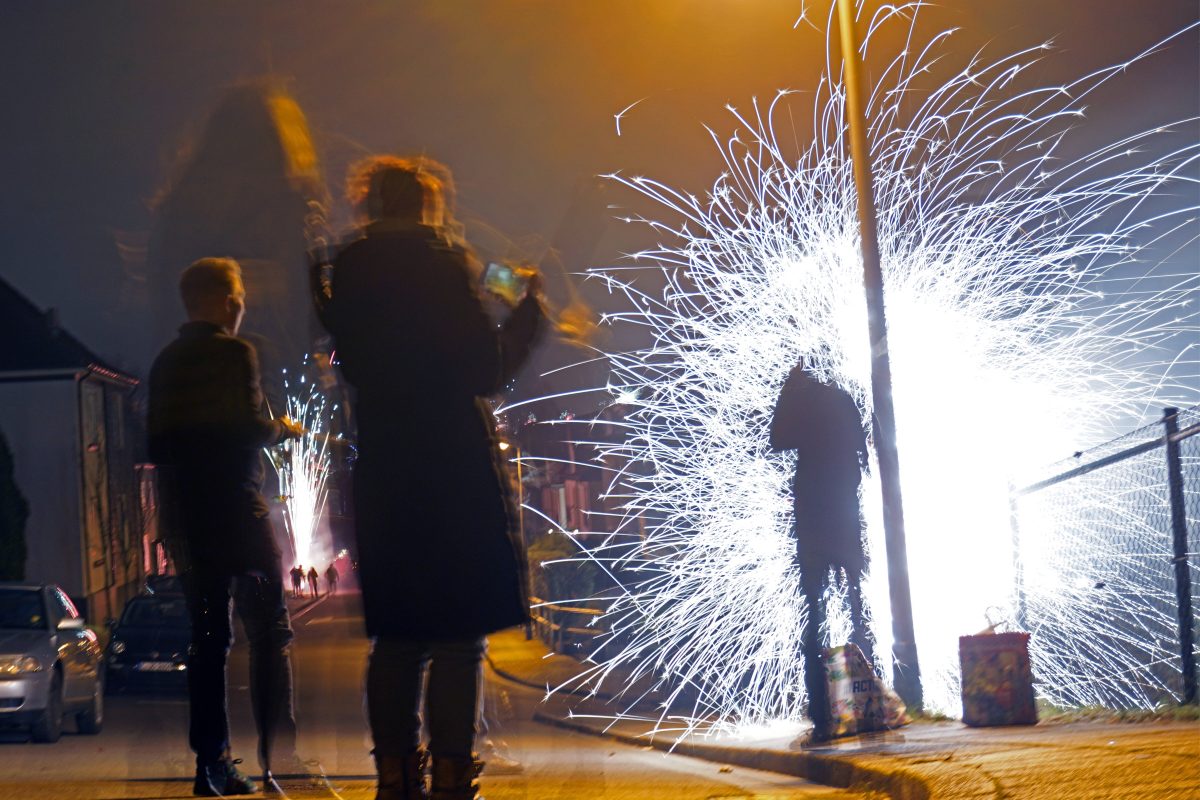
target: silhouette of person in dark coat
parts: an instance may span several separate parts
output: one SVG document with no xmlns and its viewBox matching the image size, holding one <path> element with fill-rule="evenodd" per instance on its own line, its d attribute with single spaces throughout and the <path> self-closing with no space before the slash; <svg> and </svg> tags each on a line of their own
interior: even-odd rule
<svg viewBox="0 0 1200 800">
<path fill-rule="evenodd" d="M 822 381 L 805 367 L 803 360 L 790 373 L 781 390 L 771 422 L 770 445 L 775 451 L 796 450 L 797 458 L 793 484 L 794 526 L 802 592 L 808 609 L 808 618 L 801 638 L 810 718 L 813 723 L 812 739 L 819 741 L 832 738 L 832 723 L 820 630 L 825 622 L 824 596 L 829 586 L 829 574 L 844 570 L 853 628 L 852 640 L 871 660 L 871 647 L 862 608 L 861 576 L 866 566 L 862 537 L 859 492 L 862 471 L 867 467 L 868 453 L 860 409 L 847 391 Z"/>
<path fill-rule="evenodd" d="M 513 536 L 513 502 L 499 457 L 492 411 L 483 399 L 500 391 L 527 357 L 544 318 L 535 280 L 501 327 L 487 316 L 476 288 L 477 265 L 470 251 L 448 235 L 444 193 L 449 172 L 435 163 L 379 157 L 358 173 L 368 223 L 362 237 L 344 247 L 334 259 L 330 286 L 315 281 L 318 315 L 334 339 L 343 376 L 355 389 L 359 453 L 353 478 L 359 573 L 368 635 L 374 639 L 368 670 L 367 704 L 382 797 L 418 796 L 423 778 L 420 705 L 423 672 L 428 668 L 426 701 L 433 790 L 444 797 L 474 797 L 476 768 L 473 751 L 481 664 L 486 634 L 526 622 L 528 605 L 523 554 Z"/>
<path fill-rule="evenodd" d="M 164 521 L 172 556 L 180 572 L 192 627 L 187 673 L 190 707 L 190 744 L 196 755 L 195 793 L 210 796 L 256 792 L 254 782 L 242 775 L 231 758 L 226 689 L 226 663 L 233 636 L 230 614 L 231 600 L 241 617 L 249 641 L 251 701 L 259 734 L 259 758 L 268 788 L 273 786 L 272 766 L 286 765 L 285 774 L 297 763 L 290 650 L 293 634 L 284 597 L 281 557 L 261 488 L 263 477 L 262 448 L 302 434 L 304 428 L 285 417 L 270 420 L 263 413 L 257 355 L 252 345 L 236 336 L 245 310 L 245 293 L 238 263 L 228 259 L 201 259 L 183 271 L 179 286 L 189 317 L 177 338 L 162 350 L 150 370 L 148 408 L 149 456 L 160 468 Z"/>
</svg>

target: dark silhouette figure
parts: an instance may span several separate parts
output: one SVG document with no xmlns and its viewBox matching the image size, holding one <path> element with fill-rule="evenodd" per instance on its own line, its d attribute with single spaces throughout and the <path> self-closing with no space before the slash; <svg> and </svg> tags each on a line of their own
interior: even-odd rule
<svg viewBox="0 0 1200 800">
<path fill-rule="evenodd" d="M 328 587 L 328 592 L 331 596 L 337 593 L 338 583 L 340 576 L 335 564 L 330 563 L 325 573 L 325 577 Z"/>
<path fill-rule="evenodd" d="M 282 368 L 294 368 L 312 348 L 315 323 L 307 300 L 305 274 L 308 226 L 313 209 L 325 203 L 326 194 L 304 112 L 278 83 L 265 81 L 233 86 L 222 94 L 198 136 L 180 156 L 167 185 L 157 199 L 144 282 L 133 284 L 148 295 L 140 308 L 150 307 L 153 343 L 165 338 L 175 326 L 171 314 L 179 266 L 212 253 L 237 254 L 248 291 L 249 317 L 240 335 L 256 346 L 268 395 L 274 404 L 281 389 L 275 385 Z"/>
<path fill-rule="evenodd" d="M 827 740 L 833 733 L 820 631 L 825 621 L 824 596 L 829 586 L 829 573 L 844 570 L 854 633 L 852 639 L 870 660 L 871 648 L 862 609 L 861 576 L 866 566 L 862 537 L 859 492 L 862 470 L 867 466 L 867 447 L 860 410 L 850 395 L 839 387 L 821 382 L 800 363 L 791 371 L 782 388 L 771 420 L 770 445 L 774 450 L 797 450 L 797 460 L 793 488 L 795 533 L 802 591 L 808 610 L 808 619 L 801 639 L 813 740 Z"/>
<path fill-rule="evenodd" d="M 193 629 L 187 671 L 190 707 L 190 743 L 197 756 L 195 792 L 203 797 L 255 792 L 255 784 L 240 773 L 231 759 L 226 694 L 226 662 L 233 635 L 230 614 L 231 598 L 244 624 L 249 641 L 251 702 L 259 735 L 259 757 L 268 787 L 272 786 L 272 764 L 281 763 L 294 772 L 296 728 L 294 719 L 290 649 L 293 636 L 284 596 L 281 556 L 260 488 L 264 474 L 260 449 L 301 433 L 301 427 L 286 418 L 272 420 L 264 417 L 255 348 L 236 336 L 244 311 L 244 290 L 237 262 L 226 259 L 203 259 L 184 271 L 179 285 L 190 320 L 155 360 L 149 379 L 149 456 L 160 468 L 164 521 L 172 556 L 180 573 Z"/>
<path fill-rule="evenodd" d="M 420 712 L 423 674 L 429 669 L 425 696 L 433 796 L 445 800 L 476 797 L 476 766 L 473 748 L 485 634 L 527 621 L 523 555 L 513 536 L 513 499 L 499 459 L 492 412 L 483 399 L 500 391 L 526 359 L 543 319 L 536 275 L 529 280 L 529 290 L 500 328 L 489 319 L 476 289 L 478 266 L 469 250 L 452 238 L 445 205 L 448 170 L 434 163 L 385 157 L 373 160 L 351 181 L 370 221 L 362 237 L 344 247 L 333 261 L 331 286 L 315 280 L 318 314 L 334 338 L 343 376 L 356 389 L 359 449 L 353 477 L 358 560 L 367 631 L 374 641 L 368 668 L 367 703 L 382 800 L 425 796 Z"/>
<path fill-rule="evenodd" d="M 311 566 L 307 574 L 311 595 L 314 599 L 319 596 L 318 585 L 319 574 L 314 566 Z"/>
<path fill-rule="evenodd" d="M 18 581 L 24 579 L 27 551 L 25 532 L 30 507 L 15 478 L 13 455 L 4 434 L 0 430 L 0 581 Z"/>
<path fill-rule="evenodd" d="M 305 574 L 301 566 L 296 564 L 290 571 L 292 585 L 293 597 L 300 597 L 303 593 L 303 585 Z"/>
</svg>

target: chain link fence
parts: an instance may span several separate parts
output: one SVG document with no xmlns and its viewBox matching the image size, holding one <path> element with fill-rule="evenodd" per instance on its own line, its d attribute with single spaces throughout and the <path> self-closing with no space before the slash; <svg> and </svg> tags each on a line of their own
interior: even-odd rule
<svg viewBox="0 0 1200 800">
<path fill-rule="evenodd" d="M 1058 705 L 1144 708 L 1195 700 L 1196 602 L 1200 592 L 1200 415 L 1199 407 L 1181 411 L 1166 409 L 1162 423 L 1150 425 L 1052 466 L 1044 478 L 1013 492 L 1013 530 L 1017 567 L 1016 604 L 1019 624 L 1032 633 L 1031 648 L 1041 696 Z"/>
</svg>

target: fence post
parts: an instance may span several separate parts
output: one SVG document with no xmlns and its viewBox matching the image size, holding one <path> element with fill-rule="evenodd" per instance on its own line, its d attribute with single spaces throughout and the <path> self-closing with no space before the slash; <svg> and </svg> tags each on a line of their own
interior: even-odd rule
<svg viewBox="0 0 1200 800">
<path fill-rule="evenodd" d="M 1183 681 L 1183 704 L 1193 704 L 1197 702 L 1197 684 L 1194 648 L 1194 629 L 1187 548 L 1187 527 L 1180 445 L 1175 436 L 1178 432 L 1178 408 L 1165 408 L 1163 422 L 1166 432 L 1165 436 L 1173 539 L 1173 554 L 1178 612 L 1181 665 Z"/>
<path fill-rule="evenodd" d="M 1021 552 L 1021 540 L 1019 520 L 1018 498 L 1016 487 L 1010 482 L 1008 488 L 1010 519 L 1013 547 L 1013 559 L 1015 594 L 1015 620 L 1018 630 L 1028 631 L 1026 616 L 1026 597 L 1024 581 L 1024 567 Z"/>
</svg>

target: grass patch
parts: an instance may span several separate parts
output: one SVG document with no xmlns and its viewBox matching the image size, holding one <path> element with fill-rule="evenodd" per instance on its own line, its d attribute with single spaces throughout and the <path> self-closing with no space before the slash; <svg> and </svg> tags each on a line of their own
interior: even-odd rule
<svg viewBox="0 0 1200 800">
<path fill-rule="evenodd" d="M 1064 723 L 1077 722 L 1136 723 L 1159 722 L 1200 722 L 1200 705 L 1161 705 L 1152 709 L 1113 709 L 1096 706 L 1090 706 L 1066 708 L 1054 705 L 1042 700 L 1038 700 L 1038 711 L 1039 721 Z"/>
<path fill-rule="evenodd" d="M 925 709 L 914 709 L 910 708 L 907 712 L 914 723 L 934 723 L 958 721 L 957 717 L 950 716 L 942 713 Z"/>
</svg>

